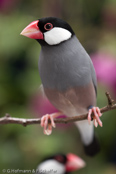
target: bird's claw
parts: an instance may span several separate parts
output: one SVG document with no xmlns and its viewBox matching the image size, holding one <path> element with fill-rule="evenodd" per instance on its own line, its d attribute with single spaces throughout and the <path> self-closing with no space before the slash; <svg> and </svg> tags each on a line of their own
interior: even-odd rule
<svg viewBox="0 0 116 174">
<path fill-rule="evenodd" d="M 49 135 L 52 133 L 52 127 L 56 128 L 54 127 L 56 127 L 53 117 L 54 119 L 54 114 L 48 114 L 44 115 L 41 119 L 41 126 L 44 127 L 44 134 Z M 49 123 L 49 119 L 51 122 L 52 123 Z"/>
<path fill-rule="evenodd" d="M 56 118 L 58 116 L 62 115 L 62 112 L 55 112 L 57 113 L 48 114 L 44 115 L 41 119 L 41 126 L 44 127 L 44 134 L 49 135 L 52 133 L 52 127 L 56 128 L 54 127 L 56 127 L 54 120 L 54 118 Z M 51 122 L 52 123 L 49 123 L 49 119 Z"/>
<path fill-rule="evenodd" d="M 90 125 L 90 122 L 92 118 L 91 119 L 91 114 L 94 113 L 94 117 L 93 118 L 94 122 L 94 126 L 97 127 L 98 125 L 99 124 L 102 128 L 102 122 L 99 117 L 103 116 L 102 115 L 102 113 L 101 113 L 99 108 L 98 107 L 94 107 L 90 109 L 89 108 L 88 117 L 88 121 Z"/>
</svg>

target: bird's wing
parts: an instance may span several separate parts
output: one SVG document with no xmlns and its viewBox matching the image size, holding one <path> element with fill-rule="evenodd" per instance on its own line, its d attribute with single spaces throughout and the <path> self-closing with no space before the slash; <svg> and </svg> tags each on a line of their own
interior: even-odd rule
<svg viewBox="0 0 116 174">
<path fill-rule="evenodd" d="M 44 91 L 43 85 L 41 84 L 39 88 L 39 92 L 41 93 L 42 97 L 47 99 L 47 98 Z"/>
<path fill-rule="evenodd" d="M 92 80 L 95 90 L 97 96 L 97 83 L 96 74 L 92 61 L 90 60 L 90 61 L 91 72 Z"/>
</svg>

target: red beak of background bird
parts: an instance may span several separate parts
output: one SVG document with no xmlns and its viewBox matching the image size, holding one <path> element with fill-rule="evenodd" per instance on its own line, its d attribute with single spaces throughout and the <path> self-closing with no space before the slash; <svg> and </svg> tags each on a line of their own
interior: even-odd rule
<svg viewBox="0 0 116 174">
<path fill-rule="evenodd" d="M 43 34 L 40 30 L 38 26 L 39 20 L 37 20 L 32 22 L 31 22 L 27 27 L 23 29 L 23 30 L 20 34 L 33 39 L 43 39 L 44 38 Z"/>
<path fill-rule="evenodd" d="M 72 171 L 79 170 L 81 168 L 85 167 L 86 163 L 79 157 L 71 153 L 69 153 L 68 155 L 67 153 L 67 158 L 68 160 L 66 164 L 66 171 L 71 172 Z"/>
</svg>

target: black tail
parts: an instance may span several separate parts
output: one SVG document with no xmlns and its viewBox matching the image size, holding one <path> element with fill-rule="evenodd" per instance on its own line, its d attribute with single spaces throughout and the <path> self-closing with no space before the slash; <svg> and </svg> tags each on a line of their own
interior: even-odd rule
<svg viewBox="0 0 116 174">
<path fill-rule="evenodd" d="M 94 138 L 92 142 L 90 142 L 92 143 L 88 145 L 84 145 L 84 149 L 86 154 L 89 156 L 93 156 L 97 154 L 100 150 L 100 145 L 98 140 L 94 135 Z"/>
</svg>

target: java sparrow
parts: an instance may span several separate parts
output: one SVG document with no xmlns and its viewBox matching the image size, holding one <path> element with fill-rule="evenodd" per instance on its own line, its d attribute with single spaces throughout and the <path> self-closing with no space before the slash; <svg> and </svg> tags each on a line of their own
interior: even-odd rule
<svg viewBox="0 0 116 174">
<path fill-rule="evenodd" d="M 55 154 L 51 156 L 49 156 L 41 161 L 36 170 L 36 174 L 67 174 L 76 170 L 78 170 L 84 167 L 85 167 L 86 164 L 85 163 L 81 158 L 71 153 L 65 154 L 67 155 L 60 153 L 56 154 Z"/>
<path fill-rule="evenodd" d="M 48 135 L 52 133 L 52 127 L 55 127 L 54 118 L 61 115 L 71 116 L 75 116 L 84 114 L 88 112 L 88 120 L 81 121 L 75 122 L 76 126 L 78 127 L 85 150 L 88 155 L 92 155 L 96 154 L 99 150 L 99 146 L 94 134 L 94 130 L 93 123 L 97 128 L 98 124 L 102 127 L 102 123 L 100 119 L 101 114 L 100 109 L 96 106 L 97 84 L 95 71 L 91 60 L 89 56 L 77 38 L 75 34 L 70 25 L 66 22 L 60 19 L 53 17 L 48 17 L 46 18 L 42 18 L 31 23 L 21 32 L 21 35 L 37 40 L 41 46 L 41 50 L 39 58 L 39 72 L 41 79 L 43 87 L 44 92 L 47 97 L 52 104 L 59 110 L 59 112 L 51 114 L 44 115 L 41 120 L 41 126 L 44 127 L 44 133 Z M 94 117 L 92 121 L 91 117 L 92 112 L 94 113 Z M 48 124 L 48 119 L 51 119 L 51 124 Z"/>
</svg>

